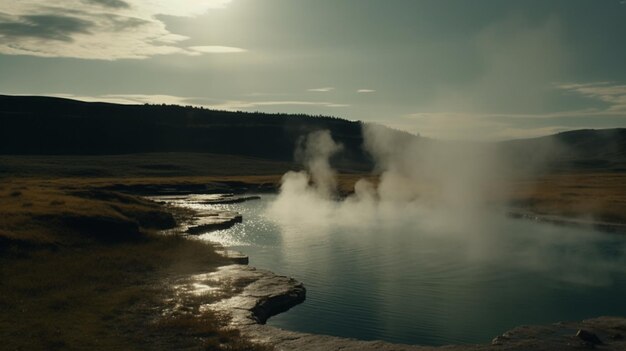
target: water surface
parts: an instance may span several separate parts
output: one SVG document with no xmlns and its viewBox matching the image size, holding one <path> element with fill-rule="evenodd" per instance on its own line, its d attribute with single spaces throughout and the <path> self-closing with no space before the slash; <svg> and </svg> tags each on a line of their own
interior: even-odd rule
<svg viewBox="0 0 626 351">
<path fill-rule="evenodd" d="M 463 232 L 451 234 L 420 225 L 420 218 L 391 223 L 374 221 L 359 225 L 328 225 L 297 220 L 282 222 L 269 218 L 265 211 L 275 196 L 267 195 L 262 200 L 230 205 L 213 205 L 208 207 L 238 211 L 244 216 L 244 222 L 230 229 L 202 235 L 202 239 L 217 242 L 250 255 L 250 265 L 291 276 L 303 282 L 307 289 L 307 301 L 286 313 L 271 318 L 267 324 L 291 330 L 371 340 L 376 339 L 402 343 L 436 345 L 455 343 L 485 343 L 505 331 L 519 325 L 551 323 L 564 320 L 577 320 L 604 315 L 626 315 L 626 239 L 621 236 L 594 232 L 590 229 L 561 227 L 500 217 L 479 233 Z"/>
</svg>

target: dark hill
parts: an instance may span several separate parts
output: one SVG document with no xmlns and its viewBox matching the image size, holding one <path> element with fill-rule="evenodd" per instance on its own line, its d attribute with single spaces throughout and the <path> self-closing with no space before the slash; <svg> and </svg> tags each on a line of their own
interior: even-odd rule
<svg viewBox="0 0 626 351">
<path fill-rule="evenodd" d="M 365 171 L 372 167 L 371 157 L 363 150 L 362 123 L 333 117 L 319 116 L 218 111 L 188 106 L 162 105 L 126 105 L 103 103 L 92 103 L 51 97 L 13 96 L 0 95 L 0 155 L 118 155 L 156 153 L 191 153 L 233 155 L 285 162 L 293 162 L 295 146 L 299 138 L 315 130 L 329 130 L 334 138 L 344 145 L 344 151 L 333 160 L 334 165 L 343 170 Z M 505 155 L 519 165 L 547 163 L 555 170 L 626 171 L 626 128 L 599 130 L 578 130 L 537 138 L 507 141 L 495 144 Z M 391 131 L 398 134 L 394 139 L 410 143 L 415 136 L 404 132 Z M 423 143 L 438 142 L 422 138 Z"/>
<path fill-rule="evenodd" d="M 0 96 L 0 154 L 25 155 L 109 155 L 139 153 L 174 152 L 228 154 L 256 157 L 271 160 L 292 161 L 297 140 L 302 136 L 316 130 L 326 129 L 331 131 L 333 138 L 343 144 L 345 150 L 336 162 L 340 164 L 362 168 L 370 164 L 368 156 L 362 150 L 362 123 L 332 117 L 219 111 L 200 108 L 169 105 L 124 105 L 104 103 L 91 103 L 51 97 Z"/>
</svg>

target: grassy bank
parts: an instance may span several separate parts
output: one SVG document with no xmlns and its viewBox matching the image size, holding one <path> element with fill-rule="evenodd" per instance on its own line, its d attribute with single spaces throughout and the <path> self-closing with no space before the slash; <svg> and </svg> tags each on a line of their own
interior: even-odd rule
<svg viewBox="0 0 626 351">
<path fill-rule="evenodd" d="M 626 224 L 626 173 L 573 173 L 568 174 L 550 174 L 539 178 L 516 182 L 509 186 L 510 192 L 506 194 L 507 200 L 514 207 L 542 215 L 551 215 L 585 219 L 591 221 L 618 223 Z"/>
<path fill-rule="evenodd" d="M 226 190 L 233 184 L 248 184 L 252 187 L 262 186 L 266 189 L 277 189 L 282 176 L 286 171 L 299 168 L 296 164 L 242 156 L 195 153 L 147 153 L 123 155 L 86 156 L 32 156 L 0 155 L 0 194 L 4 194 L 22 186 L 37 188 L 43 186 L 52 189 L 82 189 L 89 188 L 131 190 L 133 186 L 150 184 L 163 188 L 199 184 Z M 626 172 L 572 170 L 565 172 L 546 174 L 540 177 L 510 181 L 493 194 L 500 200 L 521 210 L 542 214 L 581 218 L 592 220 L 626 223 Z M 353 191 L 353 184 L 365 174 L 340 169 L 339 184 L 341 192 L 348 193 Z M 426 183 L 420 186 L 427 193 L 434 190 Z M 20 206 L 28 206 L 29 200 L 20 202 Z M 375 182 L 377 177 L 365 175 Z"/>
<path fill-rule="evenodd" d="M 157 234 L 157 230 L 174 227 L 175 219 L 170 210 L 135 196 L 104 190 L 76 180 L 6 179 L 0 187 L 0 335 L 3 350 L 146 350 L 190 349 L 195 350 L 244 350 L 267 349 L 242 339 L 236 330 L 229 329 L 225 318 L 210 311 L 198 311 L 198 301 L 178 301 L 168 282 L 182 279 L 193 274 L 209 272 L 226 262 L 211 246 L 174 235 L 166 236 Z M 201 297 L 204 304 L 226 296 L 221 293 Z"/>
</svg>

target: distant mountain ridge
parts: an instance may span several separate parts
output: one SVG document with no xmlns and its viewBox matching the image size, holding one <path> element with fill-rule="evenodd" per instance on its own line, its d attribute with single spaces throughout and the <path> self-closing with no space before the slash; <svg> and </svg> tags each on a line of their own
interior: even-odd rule
<svg viewBox="0 0 626 351">
<path fill-rule="evenodd" d="M 171 105 L 125 105 L 97 102 L 87 102 L 53 97 L 0 95 L 0 154 L 9 155 L 117 155 L 138 153 L 181 152 L 228 154 L 291 162 L 294 156 L 294 148 L 299 138 L 315 130 L 329 130 L 335 140 L 344 145 L 344 150 L 333 162 L 341 168 L 353 170 L 369 170 L 373 164 L 371 158 L 363 149 L 362 122 L 322 116 L 221 111 Z M 540 154 L 554 160 L 556 168 L 595 170 L 626 171 L 626 128 L 600 130 L 576 130 L 538 138 L 506 141 L 496 144 L 511 158 L 523 163 Z M 390 129 L 400 140 L 407 141 L 413 138 L 429 142 L 435 141 Z"/>
</svg>

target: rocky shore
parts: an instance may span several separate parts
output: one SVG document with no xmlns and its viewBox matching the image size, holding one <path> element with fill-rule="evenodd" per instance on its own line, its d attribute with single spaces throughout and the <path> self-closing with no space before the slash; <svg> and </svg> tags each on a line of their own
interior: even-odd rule
<svg viewBox="0 0 626 351">
<path fill-rule="evenodd" d="M 228 290 L 234 292 L 227 298 L 201 306 L 219 312 L 229 317 L 232 326 L 254 342 L 273 346 L 275 350 L 288 351 L 326 350 L 337 351 L 355 351 L 386 350 L 409 351 L 444 350 L 547 350 L 575 350 L 588 349 L 611 350 L 626 350 L 626 319 L 617 317 L 602 317 L 575 322 L 561 322 L 549 325 L 529 326 L 521 326 L 494 337 L 491 343 L 479 345 L 450 345 L 438 347 L 396 344 L 379 341 L 366 341 L 332 336 L 303 333 L 285 330 L 265 325 L 266 320 L 303 302 L 307 293 L 304 285 L 293 278 L 277 275 L 269 271 L 247 266 L 248 260 L 245 255 L 224 249 L 221 254 L 230 257 L 235 264 L 224 266 L 214 272 L 191 277 L 193 289 L 186 291 L 187 294 L 198 294 L 215 289 Z M 200 211 L 186 230 L 190 234 L 195 230 L 202 231 L 229 225 L 239 215 L 231 213 L 208 214 Z M 195 198 L 178 196 L 164 200 L 171 205 L 179 201 L 190 201 L 205 204 L 217 204 L 223 201 L 241 202 L 255 199 L 255 197 L 220 196 L 209 199 L 202 197 Z"/>
<path fill-rule="evenodd" d="M 207 306 L 231 316 L 231 324 L 254 342 L 273 345 L 276 350 L 286 351 L 307 350 L 355 351 L 386 350 L 409 351 L 444 350 L 578 350 L 585 349 L 616 350 L 626 350 L 626 319 L 614 317 L 602 317 L 576 322 L 561 322 L 549 325 L 535 326 L 521 326 L 495 337 L 490 344 L 476 345 L 451 345 L 439 347 L 394 344 L 381 341 L 365 341 L 331 336 L 310 334 L 284 330 L 263 324 L 269 317 L 283 312 L 304 301 L 306 291 L 303 284 L 291 278 L 276 275 L 271 272 L 242 265 L 229 265 L 221 268 L 216 272 L 201 277 L 200 281 L 213 282 L 228 282 L 228 284 L 241 287 L 240 292 L 229 298 Z"/>
</svg>

